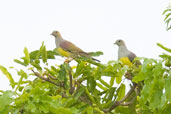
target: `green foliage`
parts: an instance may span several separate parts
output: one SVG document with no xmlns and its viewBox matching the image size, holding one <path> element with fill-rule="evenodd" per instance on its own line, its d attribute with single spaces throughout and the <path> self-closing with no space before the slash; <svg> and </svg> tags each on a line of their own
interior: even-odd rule
<svg viewBox="0 0 171 114">
<path fill-rule="evenodd" d="M 55 50 L 51 51 L 52 50 L 47 51 L 43 42 L 40 49 L 29 53 L 28 49 L 25 46 L 24 51 L 24 57 L 21 57 L 21 60 L 15 59 L 14 61 L 18 64 L 22 65 L 24 69 L 17 69 L 16 71 L 19 78 L 18 82 L 13 80 L 14 76 L 10 74 L 8 70 L 4 67 L 0 65 L 0 69 L 5 76 L 9 79 L 12 91 L 1 91 L 0 98 L 0 113 L 3 114 L 9 113 L 14 114 L 84 114 L 102 114 L 106 113 L 123 114 L 149 114 L 153 113 L 156 114 L 167 114 L 171 113 L 170 107 L 171 97 L 170 98 L 171 90 L 171 65 L 165 64 L 171 60 L 171 55 L 165 54 L 160 55 L 161 60 L 152 59 L 144 58 L 137 58 L 142 61 L 142 65 L 136 66 L 137 65 L 130 66 L 132 67 L 124 66 L 120 61 L 110 61 L 106 64 L 98 63 L 90 59 L 86 58 L 76 58 L 77 66 L 71 66 L 70 63 L 65 62 L 62 64 L 58 64 L 57 60 L 53 60 L 58 54 Z M 170 49 L 165 47 L 161 44 L 158 43 L 157 45 L 168 52 L 171 53 Z M 130 80 L 130 86 L 124 82 L 126 80 Z M 35 77 L 34 80 L 30 80 L 29 76 L 30 77 Z M 98 51 L 97 53 L 93 53 L 97 56 L 100 55 Z M 52 66 L 49 61 L 53 61 Z"/>
<path fill-rule="evenodd" d="M 165 20 L 166 25 L 166 29 L 167 31 L 171 29 L 171 22 L 170 24 L 171 18 L 171 6 L 170 6 L 165 10 L 163 11 L 163 15 L 165 15 L 164 22 Z"/>
</svg>

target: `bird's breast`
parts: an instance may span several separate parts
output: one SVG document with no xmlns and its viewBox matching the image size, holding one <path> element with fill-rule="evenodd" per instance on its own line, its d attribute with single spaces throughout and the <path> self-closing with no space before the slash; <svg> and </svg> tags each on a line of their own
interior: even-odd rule
<svg viewBox="0 0 171 114">
<path fill-rule="evenodd" d="M 121 57 L 119 60 L 124 64 L 122 65 L 132 66 L 133 65 L 131 61 L 130 61 L 128 57 Z"/>
<path fill-rule="evenodd" d="M 70 57 L 71 53 L 66 51 L 59 47 L 57 48 L 57 52 L 61 55 L 66 57 Z"/>
</svg>

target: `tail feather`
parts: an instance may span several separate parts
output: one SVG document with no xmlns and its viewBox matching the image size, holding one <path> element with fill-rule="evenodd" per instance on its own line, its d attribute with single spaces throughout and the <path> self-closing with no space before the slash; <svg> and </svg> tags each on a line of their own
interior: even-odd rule
<svg viewBox="0 0 171 114">
<path fill-rule="evenodd" d="M 100 62 L 100 60 L 93 58 L 92 59 L 98 62 Z"/>
</svg>

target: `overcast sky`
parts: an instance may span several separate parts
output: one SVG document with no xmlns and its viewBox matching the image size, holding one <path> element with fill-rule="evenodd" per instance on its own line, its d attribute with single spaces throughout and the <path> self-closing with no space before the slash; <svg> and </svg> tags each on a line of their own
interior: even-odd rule
<svg viewBox="0 0 171 114">
<path fill-rule="evenodd" d="M 74 43 L 85 51 L 103 51 L 105 54 L 98 58 L 104 63 L 110 60 L 117 60 L 117 47 L 112 44 L 118 39 L 124 39 L 129 50 L 133 51 L 136 55 L 141 57 L 156 58 L 164 51 L 155 45 L 158 42 L 163 44 L 166 46 L 171 48 L 171 31 L 166 32 L 166 26 L 164 23 L 164 17 L 162 13 L 166 8 L 169 4 L 170 0 L 101 0 L 35 0 L 1 0 L 0 3 L 0 65 L 7 67 L 13 66 L 17 65 L 12 60 L 23 56 L 23 50 L 25 45 L 30 51 L 38 49 L 44 40 L 47 49 L 54 49 L 55 47 L 54 38 L 50 35 L 53 30 L 59 30 L 64 38 Z M 0 72 L 0 89 L 4 90 L 9 89 L 9 83 L 6 77 Z"/>
</svg>

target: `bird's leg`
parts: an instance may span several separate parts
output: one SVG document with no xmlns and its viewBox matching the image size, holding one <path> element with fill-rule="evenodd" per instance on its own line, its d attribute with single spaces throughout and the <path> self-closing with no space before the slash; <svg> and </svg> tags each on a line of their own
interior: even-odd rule
<svg viewBox="0 0 171 114">
<path fill-rule="evenodd" d="M 65 61 L 65 63 L 69 63 L 74 59 L 72 58 L 68 57 L 70 58 L 65 59 L 64 63 Z"/>
<path fill-rule="evenodd" d="M 129 71 L 128 71 L 125 73 L 125 77 L 130 80 L 132 80 L 132 73 Z"/>
</svg>

